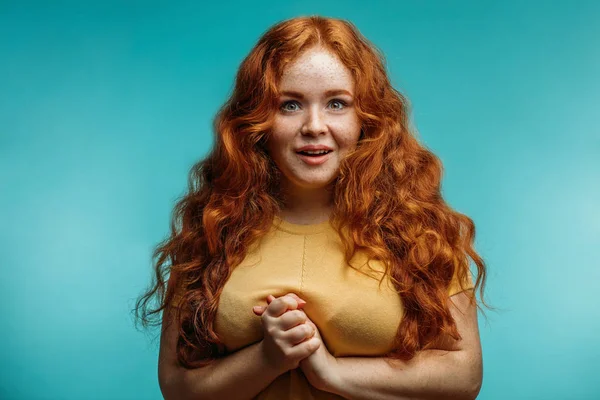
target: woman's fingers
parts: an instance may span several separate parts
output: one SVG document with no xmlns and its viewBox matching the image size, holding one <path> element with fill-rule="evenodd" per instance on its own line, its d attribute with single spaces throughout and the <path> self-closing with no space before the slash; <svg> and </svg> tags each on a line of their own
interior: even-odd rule
<svg viewBox="0 0 600 400">
<path fill-rule="evenodd" d="M 294 293 L 289 293 L 285 295 L 293 297 L 300 305 L 300 303 L 305 304 L 306 302 L 297 295 Z M 267 303 L 270 304 L 276 298 L 271 294 L 267 296 Z"/>
<path fill-rule="evenodd" d="M 313 337 L 315 333 L 314 328 L 310 326 L 305 324 L 301 324 L 296 326 L 289 329 L 284 332 L 283 339 L 292 345 L 296 345 L 304 341 Z"/>
<path fill-rule="evenodd" d="M 286 312 L 279 317 L 279 325 L 283 331 L 291 329 L 296 326 L 304 324 L 308 318 L 304 312 L 304 311 L 296 309 L 297 310 L 291 310 Z"/>
<path fill-rule="evenodd" d="M 257 316 L 261 316 L 272 302 L 277 299 L 281 299 L 285 297 L 289 297 L 294 301 L 288 302 L 290 301 L 284 302 L 288 308 L 284 309 L 282 313 L 281 309 L 282 305 L 276 305 L 278 315 L 273 315 L 276 316 L 280 315 L 288 309 L 301 309 L 305 306 L 306 302 L 294 293 L 289 293 L 279 298 L 276 298 L 271 294 L 267 296 L 267 300 L 268 306 L 254 306 L 253 311 Z"/>
<path fill-rule="evenodd" d="M 253 312 L 258 316 L 261 316 L 266 308 L 265 306 L 254 306 L 253 308 Z"/>
<path fill-rule="evenodd" d="M 320 344 L 319 338 L 314 338 L 316 333 L 314 328 L 304 323 L 307 319 L 305 313 L 300 308 L 307 303 L 292 293 L 276 298 L 272 294 L 267 297 L 268 306 L 256 306 L 252 309 L 256 315 L 260 315 L 263 331 L 262 348 L 266 359 L 271 360 L 272 365 L 290 365 L 289 369 L 298 367 L 299 361 L 316 351 Z"/>
<path fill-rule="evenodd" d="M 289 293 L 286 295 L 293 297 L 298 303 L 303 305 L 306 304 L 306 301 L 305 301 L 298 296 L 294 293 Z"/>
<path fill-rule="evenodd" d="M 304 311 L 300 309 L 290 310 L 285 312 L 279 317 L 281 321 L 280 325 L 283 330 L 288 330 L 298 325 L 305 323 L 312 327 L 315 331 L 317 329 L 316 325 L 312 322 L 304 312 Z M 256 316 L 262 316 L 266 308 L 265 306 L 256 306 L 252 308 Z"/>
<path fill-rule="evenodd" d="M 272 317 L 279 317 L 284 313 L 289 310 L 293 310 L 298 309 L 299 303 L 293 296 L 285 295 L 280 297 L 273 299 L 268 306 L 265 312 Z"/>
</svg>

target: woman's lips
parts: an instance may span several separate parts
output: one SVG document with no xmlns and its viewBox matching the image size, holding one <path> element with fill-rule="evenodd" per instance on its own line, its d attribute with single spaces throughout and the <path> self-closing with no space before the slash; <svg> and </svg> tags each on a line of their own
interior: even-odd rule
<svg viewBox="0 0 600 400">
<path fill-rule="evenodd" d="M 331 152 L 322 155 L 316 156 L 311 156 L 305 155 L 301 153 L 296 153 L 302 161 L 309 165 L 319 165 L 325 163 L 329 158 L 333 151 L 329 151 Z"/>
</svg>

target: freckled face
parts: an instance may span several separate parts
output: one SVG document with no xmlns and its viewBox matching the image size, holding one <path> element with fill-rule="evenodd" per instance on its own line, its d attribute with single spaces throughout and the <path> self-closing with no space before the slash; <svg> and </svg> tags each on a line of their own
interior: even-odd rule
<svg viewBox="0 0 600 400">
<path fill-rule="evenodd" d="M 319 48 L 314 48 L 305 52 L 285 68 L 279 85 L 280 97 L 271 133 L 267 141 L 267 147 L 270 155 L 282 173 L 283 180 L 297 188 L 312 189 L 325 187 L 332 183 L 338 174 L 340 161 L 345 155 L 356 147 L 360 134 L 361 126 L 354 107 L 354 81 L 351 73 L 335 55 Z M 334 150 L 326 156 L 326 161 L 318 165 L 312 165 L 297 153 L 297 149 L 306 145 L 324 145 Z"/>
</svg>

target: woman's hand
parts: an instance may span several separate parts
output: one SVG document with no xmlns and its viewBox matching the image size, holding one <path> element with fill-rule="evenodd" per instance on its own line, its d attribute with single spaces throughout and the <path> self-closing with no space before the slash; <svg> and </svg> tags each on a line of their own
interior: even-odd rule
<svg viewBox="0 0 600 400">
<path fill-rule="evenodd" d="M 304 359 L 300 361 L 299 365 L 310 384 L 319 390 L 328 391 L 328 388 L 333 387 L 339 382 L 339 377 L 337 374 L 337 361 L 335 357 L 331 355 L 327 348 L 322 341 L 322 338 L 316 326 L 306 315 L 302 310 L 295 310 L 302 312 L 305 318 L 305 323 L 313 328 L 314 332 L 313 340 L 317 339 L 320 344 L 318 348 Z M 254 307 L 254 314 L 261 315 L 265 307 Z M 273 302 L 277 300 L 274 296 L 270 295 L 266 298 L 269 305 Z M 305 305 L 304 301 L 294 294 L 288 294 L 293 296 L 300 304 Z"/>
<path fill-rule="evenodd" d="M 305 324 L 307 318 L 305 313 L 300 308 L 306 303 L 293 294 L 289 294 L 278 298 L 272 298 L 267 307 L 253 307 L 255 314 L 261 316 L 264 336 L 261 342 L 264 356 L 268 363 L 276 370 L 285 372 L 291 369 L 298 368 L 300 361 L 312 354 L 321 346 L 321 340 L 312 337 L 316 332 L 309 324 Z"/>
</svg>

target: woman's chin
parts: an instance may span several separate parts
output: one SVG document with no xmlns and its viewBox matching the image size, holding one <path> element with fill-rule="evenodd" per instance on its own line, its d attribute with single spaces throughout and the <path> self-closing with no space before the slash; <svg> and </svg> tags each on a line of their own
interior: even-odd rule
<svg viewBox="0 0 600 400">
<path fill-rule="evenodd" d="M 311 190 L 325 189 L 331 186 L 335 180 L 335 176 L 329 179 L 309 180 L 296 181 L 298 182 L 297 186 L 302 189 Z"/>
</svg>

